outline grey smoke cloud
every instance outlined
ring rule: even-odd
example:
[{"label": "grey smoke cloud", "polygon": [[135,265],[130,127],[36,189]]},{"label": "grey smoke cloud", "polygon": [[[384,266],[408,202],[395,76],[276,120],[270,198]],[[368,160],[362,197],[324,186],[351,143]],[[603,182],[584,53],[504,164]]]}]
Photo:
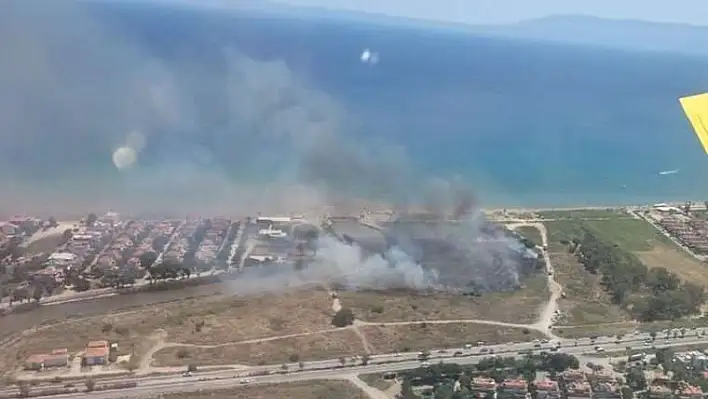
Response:
[{"label": "grey smoke cloud", "polygon": [[[88,11],[81,2],[38,2],[32,0],[0,3],[0,46],[6,51],[0,61],[0,180],[9,189],[0,207],[0,212],[39,212],[84,214],[87,209],[111,208],[128,212],[158,211],[232,213],[237,205],[244,212],[260,210],[287,211],[286,196],[297,206],[319,206],[326,197],[355,192],[363,196],[401,194],[407,164],[404,152],[395,146],[369,145],[344,134],[350,115],[325,93],[306,86],[284,61],[254,59],[234,48],[224,48],[216,64],[189,57],[169,59],[156,55],[134,32],[123,32]],[[135,130],[146,138],[135,169],[119,173],[112,164],[111,153],[124,144]],[[271,170],[269,182],[248,182],[248,174],[263,169]],[[288,195],[293,187],[298,198]]]},{"label": "grey smoke cloud", "polygon": [[[0,139],[0,183],[4,187],[0,213],[34,213],[83,215],[89,211],[110,209],[129,213],[218,214],[252,214],[256,212],[320,211],[323,206],[353,195],[404,202],[419,191],[425,179],[411,176],[409,162],[403,147],[350,134],[356,118],[327,94],[307,84],[283,61],[257,59],[230,47],[208,61],[189,56],[169,58],[159,56],[133,32],[123,31],[90,13],[81,2],[0,1]],[[453,242],[455,247],[467,251],[460,270],[445,274],[419,265],[413,257],[421,252],[414,240],[401,237],[401,244],[383,255],[363,256],[361,249],[329,238],[321,238],[315,263],[303,271],[288,271],[273,280],[258,277],[268,271],[254,270],[234,285],[234,290],[277,290],[286,287],[327,281],[355,288],[431,288],[445,283],[444,278],[477,274],[477,280],[498,277],[500,270],[515,271],[510,259],[489,263],[489,247],[473,244],[481,232],[474,223],[461,232],[442,225],[425,228],[421,233]],[[455,206],[460,184],[441,179],[430,185],[430,207],[443,214],[456,206],[459,214],[471,207],[470,201]],[[130,141],[135,130],[142,135],[136,168],[120,172],[111,164],[112,151]],[[249,172],[271,171],[268,181],[248,181]]]}]

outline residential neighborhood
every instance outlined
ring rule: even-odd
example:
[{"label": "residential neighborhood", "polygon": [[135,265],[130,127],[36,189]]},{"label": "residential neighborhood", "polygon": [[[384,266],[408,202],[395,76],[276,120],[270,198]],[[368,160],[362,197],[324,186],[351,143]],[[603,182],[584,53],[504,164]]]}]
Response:
[{"label": "residential neighborhood", "polygon": [[0,223],[0,286],[2,290],[2,303],[9,306],[26,301],[37,300],[46,297],[101,288],[130,286],[160,278],[174,277],[172,271],[179,270],[178,275],[183,276],[228,268],[240,222],[226,218],[149,219],[123,218],[112,211],[100,216],[91,214],[63,231],[57,231],[53,235],[41,238],[35,242],[54,240],[55,245],[49,250],[32,251],[34,244],[26,245],[36,233],[50,228],[58,222],[52,220],[44,221],[38,218],[19,217]]}]

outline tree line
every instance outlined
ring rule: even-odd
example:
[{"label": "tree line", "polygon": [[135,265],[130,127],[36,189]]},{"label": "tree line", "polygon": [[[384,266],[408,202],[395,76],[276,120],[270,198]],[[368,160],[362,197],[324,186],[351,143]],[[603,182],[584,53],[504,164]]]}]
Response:
[{"label": "tree line", "polygon": [[639,258],[632,253],[604,240],[587,228],[583,228],[583,232],[580,239],[573,239],[569,250],[575,254],[588,272],[601,275],[601,283],[613,302],[628,310],[636,318],[641,321],[673,320],[700,312],[700,306],[705,302],[705,293],[703,287],[690,282],[682,282],[678,276],[663,267],[649,269]]}]

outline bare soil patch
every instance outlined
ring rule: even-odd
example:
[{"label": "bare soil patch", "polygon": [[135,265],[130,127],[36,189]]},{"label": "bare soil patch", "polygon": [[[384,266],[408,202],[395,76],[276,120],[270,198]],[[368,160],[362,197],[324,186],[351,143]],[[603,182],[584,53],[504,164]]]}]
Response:
[{"label": "bare soil patch", "polygon": [[647,267],[663,267],[674,273],[683,280],[702,285],[708,288],[708,264],[703,263],[693,258],[689,255],[679,250],[665,245],[659,244],[649,251],[639,251],[635,253]]},{"label": "bare soil patch", "polygon": [[466,320],[479,319],[524,324],[533,322],[538,318],[541,305],[546,302],[549,296],[545,276],[538,275],[528,278],[521,289],[512,292],[483,294],[477,298],[455,294],[437,293],[424,293],[407,291],[393,292],[366,291],[354,292],[340,292],[342,305],[352,309],[356,317],[362,320],[371,322],[437,320]]},{"label": "bare soil patch", "polygon": [[363,374],[358,376],[359,379],[363,381],[370,386],[380,390],[385,391],[391,388],[395,384],[395,380],[391,379],[385,379],[383,373],[375,373],[371,374]]},{"label": "bare soil patch", "polygon": [[0,351],[0,370],[13,370],[31,354],[45,353],[57,348],[67,348],[71,354],[82,351],[89,340],[106,340],[117,342],[122,352],[131,353],[134,347],[137,355],[144,353],[147,338],[158,328],[167,331],[167,340],[173,342],[203,344],[220,344],[259,338],[311,332],[331,328],[332,309],[330,296],[324,290],[310,290],[252,297],[217,296],[186,300],[181,302],[141,307],[131,311],[86,318],[47,326],[35,331],[28,331],[25,337],[13,345]]},{"label": "bare soil patch", "polygon": [[335,359],[341,356],[363,355],[365,351],[361,340],[352,329],[315,334],[300,337],[280,339],[256,343],[226,345],[208,348],[183,346],[166,348],[159,351],[154,355],[154,366],[184,366],[189,364],[202,365],[244,364],[251,365],[273,364],[330,359]]},{"label": "bare soil patch", "polygon": [[302,382],[245,386],[229,389],[188,393],[189,392],[160,395],[164,399],[200,399],[204,398],[215,399],[281,399],[285,398],[292,399],[369,399],[365,393],[351,383],[346,381],[322,380]]},{"label": "bare soil patch", "polygon": [[562,315],[559,325],[578,325],[611,323],[625,321],[630,319],[627,313],[618,306],[612,304],[609,297],[600,284],[600,276],[589,273],[577,260],[574,254],[566,253],[551,253],[550,257],[555,271],[555,279],[563,288],[567,298],[559,300],[559,305]]},{"label": "bare soil patch", "polygon": [[358,328],[366,337],[373,352],[378,353],[408,352],[413,351],[463,347],[464,345],[481,341],[491,344],[510,342],[530,341],[537,338],[544,338],[541,334],[532,330],[526,330],[522,329],[470,323],[459,323],[441,324],[420,323],[420,324],[392,326],[366,326]]}]

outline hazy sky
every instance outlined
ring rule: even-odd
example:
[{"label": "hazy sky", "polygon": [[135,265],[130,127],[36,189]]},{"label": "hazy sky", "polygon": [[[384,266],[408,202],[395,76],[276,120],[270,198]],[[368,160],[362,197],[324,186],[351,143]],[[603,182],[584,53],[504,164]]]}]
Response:
[{"label": "hazy sky", "polygon": [[[390,15],[402,16],[468,23],[503,23],[545,16],[551,14],[585,14],[611,18],[621,18],[708,25],[708,0],[680,0],[674,1],[644,0],[466,0],[276,0],[280,2],[296,5],[317,6],[339,9],[350,9]],[[240,0],[230,0],[236,2]]]}]

